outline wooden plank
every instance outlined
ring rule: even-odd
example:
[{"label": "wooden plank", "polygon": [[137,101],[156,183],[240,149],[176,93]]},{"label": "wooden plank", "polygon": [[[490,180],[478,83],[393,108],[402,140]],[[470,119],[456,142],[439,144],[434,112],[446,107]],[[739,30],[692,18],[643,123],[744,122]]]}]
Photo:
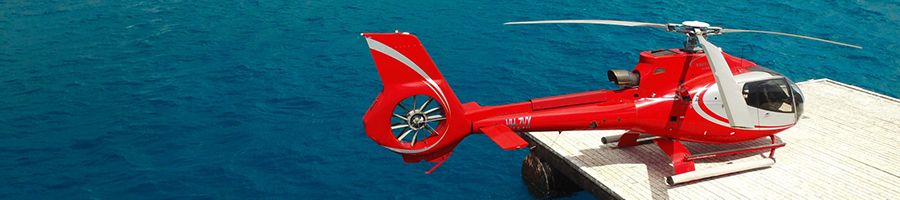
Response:
[{"label": "wooden plank", "polygon": [[[826,79],[821,79],[799,83],[806,99],[803,117],[796,126],[776,136],[788,145],[776,151],[777,162],[773,167],[730,175],[682,185],[670,186],[665,184],[664,177],[672,175],[672,168],[667,157],[653,144],[620,149],[601,144],[600,138],[625,133],[617,130],[606,131],[529,132],[524,134],[529,141],[545,152],[540,156],[556,158],[555,167],[567,168],[565,175],[599,198],[638,199],[881,199],[890,199],[900,196],[900,163],[900,105],[900,100],[856,87]],[[709,152],[732,148],[767,144],[767,139],[738,144],[718,145],[686,143],[686,147],[696,153]],[[722,165],[728,162],[761,158],[758,154],[745,154],[699,161],[695,165],[699,169]]]}]

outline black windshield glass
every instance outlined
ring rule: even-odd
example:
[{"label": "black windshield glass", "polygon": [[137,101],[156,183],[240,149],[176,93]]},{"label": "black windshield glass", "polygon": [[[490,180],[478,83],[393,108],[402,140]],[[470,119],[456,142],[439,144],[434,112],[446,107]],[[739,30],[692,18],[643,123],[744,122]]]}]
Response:
[{"label": "black windshield glass", "polygon": [[792,99],[792,90],[784,79],[771,79],[769,80],[765,80],[745,83],[743,89],[744,96],[747,103],[750,106],[770,111],[789,113],[794,113],[794,103]]}]

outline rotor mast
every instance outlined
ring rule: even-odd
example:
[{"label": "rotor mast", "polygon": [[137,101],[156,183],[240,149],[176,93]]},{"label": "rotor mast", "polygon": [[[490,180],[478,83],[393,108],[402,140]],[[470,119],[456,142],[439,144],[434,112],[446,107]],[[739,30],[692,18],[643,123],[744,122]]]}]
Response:
[{"label": "rotor mast", "polygon": [[705,37],[708,35],[716,35],[721,34],[722,27],[715,27],[711,26],[707,23],[698,21],[686,21],[679,24],[673,23],[666,24],[667,31],[672,32],[684,33],[687,37],[682,50],[688,52],[700,52],[704,50],[699,46],[698,47],[699,42],[697,37]]}]

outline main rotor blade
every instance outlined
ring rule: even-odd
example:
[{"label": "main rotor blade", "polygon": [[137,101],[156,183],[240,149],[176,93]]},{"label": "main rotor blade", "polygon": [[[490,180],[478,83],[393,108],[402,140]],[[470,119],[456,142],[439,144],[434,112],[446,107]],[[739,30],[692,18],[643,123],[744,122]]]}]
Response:
[{"label": "main rotor blade", "polygon": [[696,37],[704,51],[717,84],[720,96],[724,104],[729,124],[733,127],[752,128],[756,125],[754,118],[747,109],[747,104],[738,85],[735,80],[730,68],[725,59],[720,48],[709,42],[703,36],[697,35]]},{"label": "main rotor blade", "polygon": [[603,24],[608,25],[631,26],[639,26],[652,27],[666,29],[668,25],[655,23],[637,22],[630,21],[608,20],[540,20],[538,21],[530,21],[508,22],[503,24],[507,25],[530,24]]},{"label": "main rotor blade", "polygon": [[835,41],[818,38],[807,36],[788,33],[779,32],[771,31],[753,30],[734,29],[722,29],[720,33],[759,33],[779,35],[786,36],[794,37],[811,40],[829,43],[844,46],[861,49],[863,48],[861,46],[853,45]]}]

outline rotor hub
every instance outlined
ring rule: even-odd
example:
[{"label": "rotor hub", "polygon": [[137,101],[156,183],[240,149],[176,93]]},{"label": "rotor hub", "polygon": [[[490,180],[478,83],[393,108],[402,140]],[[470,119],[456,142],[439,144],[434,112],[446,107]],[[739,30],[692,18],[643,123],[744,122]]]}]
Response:
[{"label": "rotor hub", "polygon": [[415,113],[408,116],[409,119],[408,123],[410,128],[414,130],[418,130],[424,128],[425,125],[427,121],[427,117],[424,114],[420,113]]},{"label": "rotor hub", "polygon": [[698,46],[697,37],[705,37],[711,35],[716,35],[721,34],[722,27],[715,27],[705,22],[697,21],[685,21],[681,23],[672,23],[666,24],[666,30],[670,32],[675,32],[685,34],[687,37],[684,43],[684,47],[681,49],[688,52],[701,52],[702,48]]},{"label": "rotor hub", "polygon": [[698,28],[707,28],[711,26],[707,23],[699,21],[686,21],[682,22],[683,27],[684,26]]}]

